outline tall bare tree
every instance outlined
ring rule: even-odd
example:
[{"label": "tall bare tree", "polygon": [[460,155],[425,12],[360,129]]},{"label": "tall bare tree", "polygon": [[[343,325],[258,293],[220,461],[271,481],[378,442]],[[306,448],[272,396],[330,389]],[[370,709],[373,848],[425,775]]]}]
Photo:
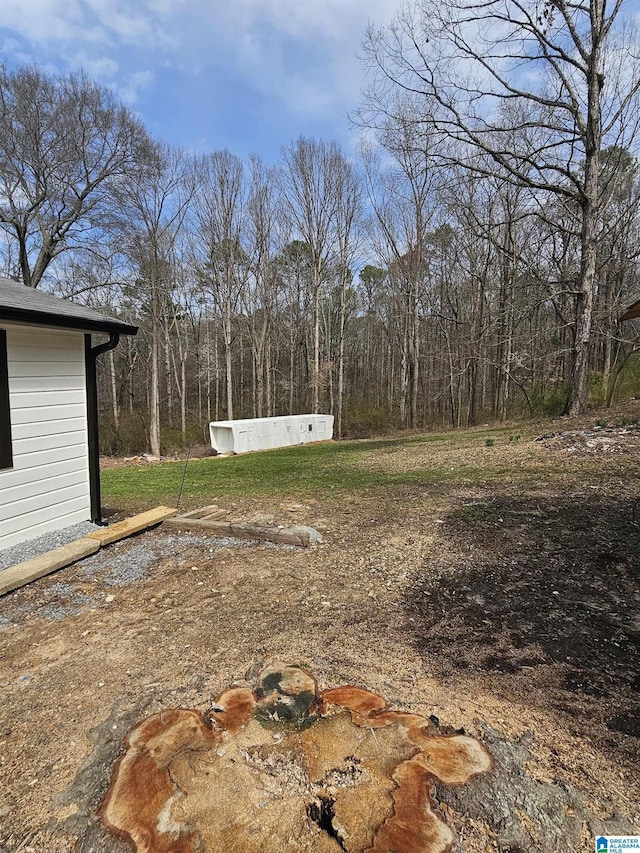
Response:
[{"label": "tall bare tree", "polygon": [[[577,413],[586,407],[588,363],[596,282],[597,227],[599,213],[606,200],[599,185],[599,165],[603,144],[628,144],[637,134],[639,117],[637,97],[640,86],[640,70],[635,29],[615,27],[623,3],[619,0],[609,6],[605,0],[543,0],[537,3],[526,0],[444,0],[418,0],[400,12],[392,25],[385,30],[369,28],[364,47],[374,78],[362,116],[367,122],[394,114],[397,88],[409,93],[416,108],[415,120],[426,113],[437,134],[462,146],[455,157],[471,168],[478,168],[474,152],[484,152],[515,184],[523,184],[543,194],[550,193],[573,210],[580,241],[580,265],[575,274],[575,316],[568,412]],[[514,130],[521,130],[517,148],[513,148]]]},{"label": "tall bare tree", "polygon": [[320,294],[324,279],[335,252],[332,236],[340,196],[337,184],[337,167],[343,156],[338,144],[299,137],[297,141],[283,150],[283,165],[280,172],[283,202],[293,225],[308,248],[311,261],[312,278],[313,344],[312,376],[312,409],[313,413],[319,412],[321,376],[320,362],[321,340]]},{"label": "tall bare tree", "polygon": [[258,417],[271,414],[272,394],[271,340],[274,330],[273,326],[278,308],[279,284],[277,257],[282,247],[282,224],[274,170],[266,167],[260,158],[253,156],[250,161],[251,177],[247,207],[247,233],[246,242],[251,271],[249,286],[245,290],[244,304],[248,314],[253,360],[253,414]]},{"label": "tall bare tree", "polygon": [[385,163],[371,149],[363,148],[363,160],[369,198],[378,228],[378,243],[381,257],[389,271],[389,280],[398,299],[397,332],[401,345],[400,388],[400,411],[403,422],[415,429],[418,423],[418,401],[420,380],[421,344],[420,330],[421,304],[424,300],[429,261],[428,257],[427,236],[433,224],[434,193],[436,182],[430,129],[415,124],[405,115],[398,115],[396,121],[386,123],[380,135],[386,155]]},{"label": "tall bare tree", "polygon": [[[148,149],[147,155],[127,181],[121,183],[117,190],[122,238],[128,247],[128,252],[137,270],[137,288],[144,296],[149,317],[150,378],[149,385],[149,441],[151,453],[160,457],[160,346],[162,329],[167,327],[167,312],[170,307],[173,276],[174,251],[177,235],[182,224],[192,195],[192,182],[187,160],[181,149],[158,143]],[[164,370],[166,381],[171,382],[170,370]]]},{"label": "tall bare tree", "polygon": [[355,168],[343,155],[336,161],[335,168],[337,202],[334,229],[334,238],[336,249],[339,284],[338,347],[337,403],[335,417],[337,437],[343,437],[343,416],[345,373],[345,338],[347,314],[347,290],[353,279],[353,266],[361,236],[359,227],[362,214],[362,186]]},{"label": "tall bare tree", "polygon": [[82,74],[56,77],[47,75],[36,67],[25,67],[12,71],[0,65],[0,226],[15,242],[17,249],[17,270],[23,283],[34,288],[38,286],[51,262],[63,251],[95,243],[95,237],[107,208],[111,189],[138,168],[149,141],[142,124],[119,102],[111,90],[101,87]]},{"label": "tall bare tree", "polygon": [[234,417],[233,337],[235,320],[242,292],[249,273],[249,259],[243,247],[243,242],[246,214],[246,190],[243,161],[226,150],[215,152],[202,158],[197,165],[197,186],[193,208],[195,225],[194,256],[202,282],[210,293],[220,317],[224,341],[227,415],[230,420]]}]

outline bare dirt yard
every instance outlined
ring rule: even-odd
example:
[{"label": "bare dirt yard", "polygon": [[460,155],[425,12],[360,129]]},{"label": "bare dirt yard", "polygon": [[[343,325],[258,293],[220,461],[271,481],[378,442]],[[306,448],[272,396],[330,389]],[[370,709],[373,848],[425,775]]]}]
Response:
[{"label": "bare dirt yard", "polygon": [[[437,727],[477,737],[493,755],[496,768],[461,787],[435,786],[436,809],[456,833],[455,851],[591,852],[595,834],[640,834],[640,653],[640,455],[639,404],[633,403],[596,429],[595,417],[494,431],[477,429],[433,439],[373,441],[351,459],[354,471],[385,475],[384,484],[325,491],[310,498],[299,494],[233,498],[228,508],[245,520],[313,526],[325,540],[307,549],[221,539],[161,527],[105,548],[96,555],[0,599],[0,852],[59,853],[70,851],[124,853],[131,845],[108,834],[96,815],[127,732],[151,713],[178,708],[207,712],[225,687],[246,684],[261,661],[290,662],[312,671],[323,690],[348,684],[373,690],[395,708],[425,716]],[[334,833],[320,849],[356,850]]]}]

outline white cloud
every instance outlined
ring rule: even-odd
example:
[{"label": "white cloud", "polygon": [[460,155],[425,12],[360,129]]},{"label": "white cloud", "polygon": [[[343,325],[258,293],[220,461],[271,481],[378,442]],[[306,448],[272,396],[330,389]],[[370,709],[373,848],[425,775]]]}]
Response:
[{"label": "white cloud", "polygon": [[129,75],[123,85],[117,87],[118,94],[124,103],[130,106],[134,105],[138,100],[141,91],[151,86],[155,79],[154,71],[146,70],[133,73]]},{"label": "white cloud", "polygon": [[[306,39],[321,38],[333,39],[338,42],[351,42],[355,36],[357,45],[362,30],[370,17],[384,23],[392,16],[399,4],[394,0],[327,0],[236,0],[226,5],[220,4],[213,13],[216,18],[222,17],[233,25],[256,31],[265,24],[286,36]],[[203,3],[202,8],[211,8],[210,4]]]},{"label": "white cloud", "polygon": [[84,69],[90,76],[99,82],[108,82],[112,80],[117,76],[119,69],[119,63],[110,57],[106,56],[93,56],[83,51],[79,51],[73,58],[72,62],[73,66]]},{"label": "white cloud", "polygon": [[135,44],[140,47],[156,44],[175,44],[171,35],[163,29],[163,18],[177,7],[176,0],[150,0],[146,2],[127,2],[123,0],[66,0],[62,3],[57,0],[3,0],[0,4],[0,26],[20,36],[28,41],[43,45],[57,43],[75,43],[80,46],[90,43],[101,42],[112,45]]},{"label": "white cloud", "polygon": [[0,4],[0,25],[32,42],[41,43],[56,40],[69,40],[73,37],[83,17],[80,3],[75,0],[70,0],[62,4],[53,0],[3,0]]},{"label": "white cloud", "polygon": [[211,0],[17,0],[0,0],[0,37],[6,34],[15,44],[11,55],[32,54],[40,63],[53,62],[69,69],[82,66],[94,77],[113,86],[128,104],[136,103],[141,91],[154,83],[154,71],[174,66],[191,75],[210,74],[214,88],[220,79],[236,80],[260,95],[280,101],[288,110],[301,115],[329,116],[343,113],[357,103],[364,75],[356,56],[369,18],[383,24],[392,17],[399,0]]},{"label": "white cloud", "polygon": [[213,4],[202,1],[190,4],[192,25],[183,30],[193,54],[218,57],[217,63],[232,67],[251,87],[266,95],[278,98],[302,114],[318,113],[327,114],[353,106],[363,85],[363,70],[357,58],[364,30],[371,19],[381,23],[389,22],[396,10],[399,0],[248,0]]},{"label": "white cloud", "polygon": [[13,38],[5,38],[0,44],[0,56],[3,60],[8,57],[12,57],[16,61],[23,64],[29,64],[33,63],[34,59],[32,54],[23,50],[23,46],[20,42]]}]

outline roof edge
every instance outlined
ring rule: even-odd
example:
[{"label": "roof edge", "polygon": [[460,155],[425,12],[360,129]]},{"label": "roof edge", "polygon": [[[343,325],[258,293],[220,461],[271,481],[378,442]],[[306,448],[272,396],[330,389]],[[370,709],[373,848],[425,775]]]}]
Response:
[{"label": "roof edge", "polygon": [[634,319],[640,317],[640,300],[639,298],[627,307],[625,311],[619,318],[619,322],[622,322]]},{"label": "roof edge", "polygon": [[0,307],[0,321],[24,323],[83,331],[91,331],[108,333],[115,332],[126,335],[136,335],[139,327],[115,319],[93,320],[83,318],[65,317],[35,310],[6,307]]}]

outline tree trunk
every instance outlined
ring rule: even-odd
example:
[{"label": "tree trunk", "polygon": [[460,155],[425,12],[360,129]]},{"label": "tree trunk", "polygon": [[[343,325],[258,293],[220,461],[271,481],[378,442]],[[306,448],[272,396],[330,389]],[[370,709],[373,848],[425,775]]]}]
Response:
[{"label": "tree trunk", "polygon": [[346,283],[344,273],[341,277],[340,320],[339,321],[339,348],[338,371],[337,394],[337,426],[336,433],[338,438],[342,438],[343,400],[344,402],[344,371],[345,337],[346,305]]},{"label": "tree trunk", "polygon": [[227,417],[230,421],[233,419],[233,386],[232,363],[232,346],[231,323],[231,299],[228,292],[225,304],[225,317],[223,333],[224,338],[225,352],[226,387]]},{"label": "tree trunk", "polygon": [[314,269],[314,293],[313,300],[314,322],[313,345],[312,395],[312,413],[319,413],[320,369],[320,311],[319,307],[320,297],[320,270]]},{"label": "tree trunk", "polygon": [[187,408],[186,381],[186,352],[181,354],[181,429],[184,443],[186,443],[187,439],[187,420],[186,422]]},{"label": "tree trunk", "polygon": [[112,348],[109,353],[110,381],[113,411],[114,425],[117,432],[118,431],[120,418],[120,409],[117,390],[114,352]]},{"label": "tree trunk", "polygon": [[602,139],[601,112],[601,90],[605,80],[601,73],[602,31],[604,12],[604,0],[592,1],[592,35],[593,41],[589,64],[584,188],[581,202],[582,216],[580,288],[577,296],[575,337],[573,351],[571,383],[567,408],[569,415],[581,414],[587,410],[589,355],[592,330],[593,308],[596,281],[600,151]]},{"label": "tree trunk", "polygon": [[160,457],[160,411],[159,388],[158,339],[158,314],[156,273],[154,268],[152,272],[151,291],[151,318],[152,322],[151,335],[151,378],[149,399],[150,419],[149,437],[150,441],[150,451],[153,456]]}]

